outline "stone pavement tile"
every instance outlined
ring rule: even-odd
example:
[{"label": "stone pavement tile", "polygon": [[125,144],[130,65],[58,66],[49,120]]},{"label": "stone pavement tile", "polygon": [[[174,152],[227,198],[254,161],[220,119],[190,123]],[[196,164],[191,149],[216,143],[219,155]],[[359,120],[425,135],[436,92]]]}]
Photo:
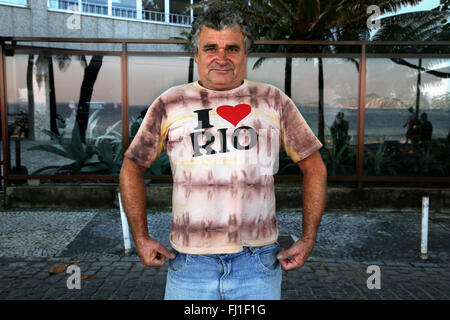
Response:
[{"label": "stone pavement tile", "polygon": [[105,274],[110,274],[115,268],[111,266],[102,266],[97,273],[100,274],[100,273]]},{"label": "stone pavement tile", "polygon": [[120,258],[120,262],[140,262],[140,260],[139,256],[135,255],[132,255],[128,256],[124,256]]},{"label": "stone pavement tile", "polygon": [[147,293],[146,297],[144,298],[147,300],[163,300],[164,298],[164,296],[165,288],[160,287],[156,286],[153,286]]},{"label": "stone pavement tile", "polygon": [[128,269],[132,267],[133,263],[134,262],[126,261],[120,261],[116,262],[113,262],[112,265],[113,267],[123,269]]},{"label": "stone pavement tile", "polygon": [[117,277],[123,277],[127,274],[129,269],[125,269],[117,268],[112,270],[109,276],[112,277],[116,278]]},{"label": "stone pavement tile", "polygon": [[116,290],[116,288],[110,286],[104,285],[96,291],[96,293],[91,296],[92,299],[97,300],[108,300],[113,295]]},{"label": "stone pavement tile", "polygon": [[135,300],[144,300],[151,286],[148,285],[148,283],[142,282],[138,282],[138,283],[134,289],[130,294],[130,299]]},{"label": "stone pavement tile", "polygon": [[389,288],[384,288],[382,287],[379,291],[378,289],[378,294],[380,295],[382,299],[387,300],[400,300],[400,298],[398,294],[393,290]]},{"label": "stone pavement tile", "polygon": [[135,263],[130,270],[130,272],[142,272],[146,269],[145,268],[140,262],[136,263]]},{"label": "stone pavement tile", "polygon": [[299,298],[299,296],[296,290],[283,290],[282,296],[282,300],[298,300]]},{"label": "stone pavement tile", "polygon": [[166,276],[166,272],[164,272],[161,267],[158,273],[158,274],[154,276],[152,286],[148,293],[146,297],[146,299],[153,300],[162,300],[164,297],[165,288]]},{"label": "stone pavement tile", "polygon": [[305,264],[305,265],[300,268],[299,271],[299,272],[304,273],[308,273],[313,272],[313,270],[310,266]]},{"label": "stone pavement tile", "polygon": [[148,267],[144,269],[143,275],[144,277],[148,276],[152,276],[156,274],[159,271],[158,268],[157,268]]},{"label": "stone pavement tile", "polygon": [[112,297],[112,299],[126,300],[128,299],[130,294],[133,292],[134,288],[135,287],[120,286],[115,292]]},{"label": "stone pavement tile", "polygon": [[354,286],[350,287],[345,288],[345,291],[351,300],[356,299],[362,299],[366,300],[367,298],[367,296],[360,290]]},{"label": "stone pavement tile", "polygon": [[432,298],[430,299],[437,300],[447,300],[449,299],[449,295],[447,293],[447,295],[438,289],[434,287],[430,286],[425,286],[427,287],[421,287],[421,291],[422,290]]},{"label": "stone pavement tile", "polygon": [[109,266],[114,262],[110,261],[100,260],[102,261],[96,261],[91,264],[92,267],[96,267],[98,266],[100,267]]}]

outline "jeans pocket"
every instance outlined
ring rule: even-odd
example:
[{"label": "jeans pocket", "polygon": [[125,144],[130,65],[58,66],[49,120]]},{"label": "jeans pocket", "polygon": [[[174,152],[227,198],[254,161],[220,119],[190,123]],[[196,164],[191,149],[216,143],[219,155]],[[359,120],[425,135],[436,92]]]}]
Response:
[{"label": "jeans pocket", "polygon": [[263,269],[267,271],[273,271],[277,270],[279,266],[279,262],[276,256],[280,251],[280,248],[278,243],[274,243],[266,246],[261,247],[261,249],[259,252],[258,256],[259,262]]},{"label": "jeans pocket", "polygon": [[169,269],[173,272],[178,272],[182,270],[186,267],[187,261],[187,255],[183,253],[175,251],[176,257],[173,259],[169,259]]}]

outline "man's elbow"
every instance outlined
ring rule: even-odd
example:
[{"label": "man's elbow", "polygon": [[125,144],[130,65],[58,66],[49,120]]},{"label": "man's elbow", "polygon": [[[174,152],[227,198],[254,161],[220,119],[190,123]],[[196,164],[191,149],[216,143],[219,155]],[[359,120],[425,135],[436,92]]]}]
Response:
[{"label": "man's elbow", "polygon": [[318,174],[322,177],[326,179],[327,177],[327,169],[324,163],[323,162],[322,160],[318,166],[317,171],[318,169]]},{"label": "man's elbow", "polygon": [[304,176],[308,176],[315,177],[319,179],[324,180],[326,181],[327,177],[327,169],[323,162],[319,163],[318,163],[314,166],[308,168],[303,171]]},{"label": "man's elbow", "polygon": [[324,178],[326,179],[327,175],[327,169],[319,153],[317,152],[308,158],[304,160],[299,162],[298,164],[304,176],[309,176],[307,175],[314,176]]},{"label": "man's elbow", "polygon": [[131,177],[141,177],[143,178],[146,168],[139,165],[133,161],[125,157],[124,157],[122,165],[119,176],[119,178],[121,181]]}]

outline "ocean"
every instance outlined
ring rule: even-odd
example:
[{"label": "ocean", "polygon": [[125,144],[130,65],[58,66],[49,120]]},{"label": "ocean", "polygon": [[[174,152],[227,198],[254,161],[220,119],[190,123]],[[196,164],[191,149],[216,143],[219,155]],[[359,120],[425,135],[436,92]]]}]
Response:
[{"label": "ocean", "polygon": [[[405,138],[406,128],[402,128],[408,118],[409,114],[406,109],[371,109],[367,108],[365,111],[365,142],[393,140],[403,141]],[[331,140],[330,128],[338,112],[344,112],[344,119],[349,122],[349,135],[354,144],[357,139],[357,129],[358,109],[331,107],[324,107],[325,135],[325,140]],[[120,103],[105,103],[94,105],[90,112],[91,115],[99,108],[98,114],[99,120],[94,130],[95,133],[99,135],[104,133],[106,129],[121,120],[121,107]],[[450,127],[450,108],[446,109],[425,109],[419,111],[419,115],[423,112],[427,112],[428,120],[432,123],[433,129],[433,138],[446,138],[449,133]],[[299,110],[315,134],[318,134],[318,107],[299,106]],[[64,119],[69,120],[75,111],[69,107],[69,103],[57,103],[57,113]],[[27,104],[22,103],[18,104],[8,104],[9,116],[9,123],[14,122],[14,117],[10,114],[16,114],[20,111],[27,112],[28,108]],[[135,119],[149,106],[133,105],[129,109],[129,113],[130,119]],[[117,125],[114,130],[121,132],[121,125]]]}]

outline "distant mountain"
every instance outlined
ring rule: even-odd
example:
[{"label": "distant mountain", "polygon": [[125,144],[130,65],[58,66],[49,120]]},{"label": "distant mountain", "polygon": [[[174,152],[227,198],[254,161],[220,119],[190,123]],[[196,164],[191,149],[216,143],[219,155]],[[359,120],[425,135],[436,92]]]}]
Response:
[{"label": "distant mountain", "polygon": [[431,107],[433,109],[449,109],[450,107],[450,92],[447,92],[441,95],[435,96],[432,98]]},{"label": "distant mountain", "polygon": [[[365,104],[366,108],[375,109],[406,109],[409,107],[403,103],[400,99],[387,97],[381,97],[377,95],[372,93],[367,95],[365,100]],[[358,106],[358,98],[341,98],[335,100],[336,107],[341,108],[345,108],[356,109]]]},{"label": "distant mountain", "polygon": [[409,107],[403,103],[400,99],[387,97],[374,97],[372,98],[367,98],[366,101],[366,108],[379,109],[406,109]]},{"label": "distant mountain", "polygon": [[[366,96],[365,105],[367,109],[408,109],[410,106],[415,107],[415,95],[408,96],[403,99],[379,96],[375,93],[371,93]],[[432,99],[421,97],[420,102],[420,107],[428,109],[450,109],[450,91],[441,95],[435,96]],[[333,107],[341,109],[358,109],[358,97],[351,97],[349,98],[339,98],[334,100],[332,104],[325,104],[325,107]],[[318,107],[318,102],[308,102],[306,103],[296,103],[304,107]]]}]

